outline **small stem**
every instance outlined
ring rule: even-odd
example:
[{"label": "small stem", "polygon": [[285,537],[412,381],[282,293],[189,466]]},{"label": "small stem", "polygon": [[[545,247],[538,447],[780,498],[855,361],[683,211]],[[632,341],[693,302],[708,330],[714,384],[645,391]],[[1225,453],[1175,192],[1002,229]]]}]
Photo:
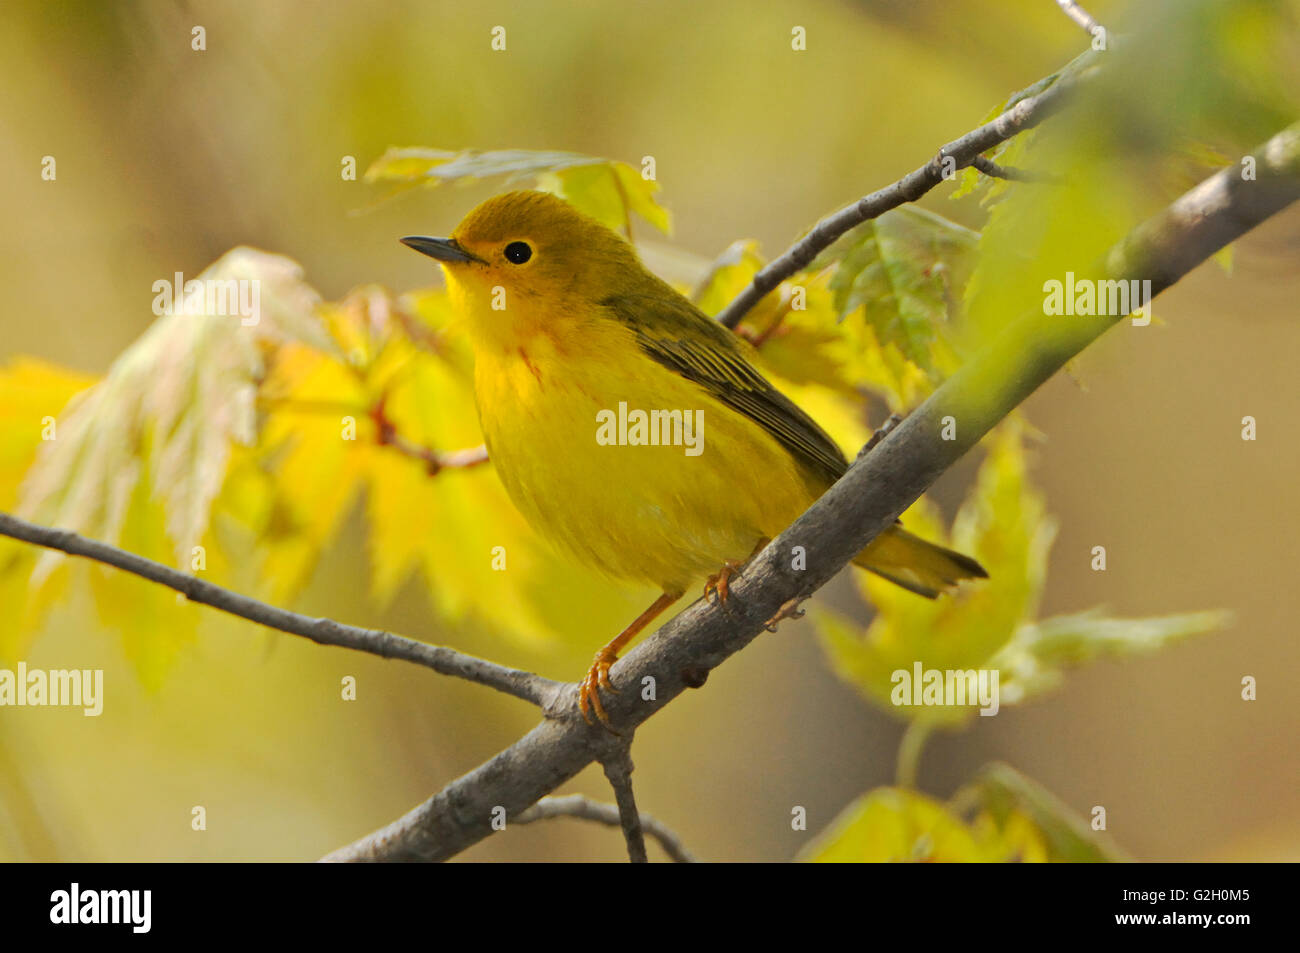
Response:
[{"label": "small stem", "polygon": [[631,778],[633,767],[629,747],[625,744],[613,755],[602,761],[605,774],[614,790],[622,829],[631,863],[647,863],[648,859],[641,822],[641,816],[636,807]]},{"label": "small stem", "polygon": [[935,727],[933,722],[925,720],[914,720],[909,724],[900,741],[896,773],[896,786],[915,789],[921,754]]},{"label": "small stem", "polygon": [[1038,183],[1057,184],[1061,181],[1059,177],[1033,172],[1027,170],[1002,166],[981,155],[974,158],[971,164],[975,169],[987,176],[1012,181],[1019,181],[1031,183]]}]

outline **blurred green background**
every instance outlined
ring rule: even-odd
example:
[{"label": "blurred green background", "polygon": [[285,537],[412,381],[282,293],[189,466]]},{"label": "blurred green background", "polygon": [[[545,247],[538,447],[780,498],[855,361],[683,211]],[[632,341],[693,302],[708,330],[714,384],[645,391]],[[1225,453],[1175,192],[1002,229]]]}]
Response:
[{"label": "blurred green background", "polygon": [[[753,237],[774,255],[822,214],[893,180],[978,123],[992,106],[1071,59],[1088,41],[1051,0],[733,3],[252,2],[6,3],[0,35],[0,148],[2,358],[27,353],[97,374],[151,323],[152,282],[180,270],[190,277],[235,244],[289,254],[328,299],[369,281],[404,290],[430,282],[429,264],[396,244],[400,234],[444,234],[495,186],[418,191],[384,204],[375,188],[339,177],[341,158],[354,155],[360,172],[390,145],[570,150],[638,162],[653,154],[680,247],[710,258],[736,238]],[[944,797],[990,759],[1007,760],[1083,813],[1104,804],[1114,839],[1138,859],[1300,860],[1300,714],[1287,673],[1300,670],[1294,575],[1300,399],[1293,377],[1300,346],[1300,212],[1292,209],[1241,242],[1231,278],[1213,264],[1200,269],[1158,302],[1167,325],[1109,335],[1076,364],[1081,384],[1061,374],[1029,401],[1027,417],[1046,434],[1034,474],[1060,524],[1042,615],[1103,605],[1122,617],[1221,607],[1235,612],[1231,628],[1144,659],[1082,669],[1051,697],[930,742],[919,785]],[[382,825],[517,738],[536,720],[526,705],[429,673],[212,618],[155,694],[144,690],[88,602],[61,605],[25,659],[34,667],[104,667],[109,699],[99,719],[60,709],[0,709],[0,858],[12,860],[313,859]],[[790,623],[763,637],[637,733],[637,799],[707,860],[788,860],[853,797],[892,778],[901,725],[871,709],[831,674],[810,626]],[[352,519],[295,608],[443,642],[569,680],[610,633],[592,633],[589,647],[562,659],[431,624],[425,595],[413,583],[386,612],[369,604],[360,518]],[[619,834],[576,821],[555,821],[500,833],[463,855],[470,860],[621,859]],[[980,208],[933,195],[925,205],[978,229]],[[950,506],[971,478],[970,462],[947,474],[934,495]],[[600,770],[589,769],[564,789],[609,799]],[[1087,6],[1104,22],[1120,22],[1137,4],[1096,0]],[[358,676],[358,702],[338,703],[338,678]],[[808,808],[809,833],[790,830],[791,806]],[[1242,676],[1259,678],[1259,701],[1240,701]],[[808,51],[790,53],[792,25],[807,27]],[[1089,570],[1092,546],[1107,546],[1109,571]],[[1240,418],[1259,420],[1259,441],[1240,441]],[[508,51],[491,51],[489,29],[506,25]],[[58,158],[57,182],[40,180],[41,156]],[[207,807],[208,831],[190,830],[192,805]],[[850,606],[843,580],[820,598]],[[191,51],[192,26],[206,28],[207,50]]]}]

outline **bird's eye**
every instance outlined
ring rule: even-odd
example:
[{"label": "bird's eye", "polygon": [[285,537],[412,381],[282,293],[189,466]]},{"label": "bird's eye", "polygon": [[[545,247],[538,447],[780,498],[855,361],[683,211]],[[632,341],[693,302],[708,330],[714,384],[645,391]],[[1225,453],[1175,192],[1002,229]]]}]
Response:
[{"label": "bird's eye", "polygon": [[532,255],[532,249],[526,242],[518,241],[514,241],[505,246],[504,253],[505,258],[512,263],[517,264],[522,264],[528,261]]}]

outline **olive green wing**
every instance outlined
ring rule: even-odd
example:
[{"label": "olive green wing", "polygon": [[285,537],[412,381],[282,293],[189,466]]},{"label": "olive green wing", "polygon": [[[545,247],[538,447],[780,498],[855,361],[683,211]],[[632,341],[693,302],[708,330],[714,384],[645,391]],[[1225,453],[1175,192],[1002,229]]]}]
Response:
[{"label": "olive green wing", "polygon": [[808,415],[779,391],[748,362],[737,337],[705,315],[665,284],[658,293],[617,295],[606,299],[601,303],[635,332],[637,343],[650,358],[701,387],[706,393],[757,423],[789,450],[805,468],[830,483],[838,479],[848,467],[840,448]]}]

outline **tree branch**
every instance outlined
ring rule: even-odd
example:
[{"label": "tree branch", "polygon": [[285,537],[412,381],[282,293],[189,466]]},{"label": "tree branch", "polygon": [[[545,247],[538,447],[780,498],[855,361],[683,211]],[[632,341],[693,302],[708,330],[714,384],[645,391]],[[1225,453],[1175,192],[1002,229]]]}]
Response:
[{"label": "tree branch", "polygon": [[548,707],[566,686],[534,674],[500,665],[444,647],[426,643],[379,630],[356,627],[323,618],[314,618],[275,607],[105,543],[84,538],[72,532],[37,525],[0,512],[0,535],[98,561],[176,590],[191,600],[280,631],[302,636],[320,644],[338,646],[388,658],[413,662],[447,675],[484,685],[542,707]]},{"label": "tree branch", "polygon": [[[562,817],[570,817],[592,821],[613,827],[621,827],[623,823],[619,809],[616,805],[597,802],[580,795],[543,798],[513,819],[515,824],[527,824],[546,819]],[[649,814],[639,813],[639,821],[645,833],[656,839],[673,861],[679,863],[695,863],[696,859],[675,833]]]},{"label": "tree branch", "polygon": [[[756,636],[785,603],[811,593],[829,580],[1003,418],[1068,361],[1120,319],[1116,317],[1047,317],[1040,308],[1014,322],[836,482],[806,513],[758,554],[730,586],[732,597],[724,608],[699,600],[667,623],[612,667],[614,682],[630,686],[653,678],[656,690],[651,701],[630,690],[615,695],[605,704],[614,728],[625,736]],[[576,692],[573,686],[547,710],[548,717],[525,737],[384,828],[330,854],[327,861],[446,860],[490,834],[493,808],[502,806],[514,817],[595,760],[605,760],[617,746],[603,729],[588,727],[576,711]],[[1210,255],[1300,197],[1300,127],[1300,123],[1276,135],[1255,153],[1257,181],[1244,181],[1233,167],[1211,177],[1138,228],[1109,254],[1101,273],[1116,279],[1151,279],[1154,294],[1163,291]],[[796,570],[788,555],[795,544],[805,548],[806,569]],[[953,441],[939,438],[946,416],[958,422]]]},{"label": "tree branch", "polygon": [[648,858],[642,828],[640,814],[636,806],[632,784],[633,765],[630,754],[630,739],[616,754],[603,760],[604,772],[614,790],[622,830],[626,842],[630,863],[648,863]]},{"label": "tree branch", "polygon": [[1061,108],[1080,80],[1082,73],[1066,80],[1055,75],[1030,86],[1030,92],[993,120],[942,147],[932,159],[895,182],[825,217],[784,253],[758,271],[749,285],[716,316],[719,323],[734,330],[746,313],[783,281],[809,265],[817,255],[854,227],[902,205],[916,201],[958,170],[972,164],[980,154],[1021,132],[1033,128]]}]

